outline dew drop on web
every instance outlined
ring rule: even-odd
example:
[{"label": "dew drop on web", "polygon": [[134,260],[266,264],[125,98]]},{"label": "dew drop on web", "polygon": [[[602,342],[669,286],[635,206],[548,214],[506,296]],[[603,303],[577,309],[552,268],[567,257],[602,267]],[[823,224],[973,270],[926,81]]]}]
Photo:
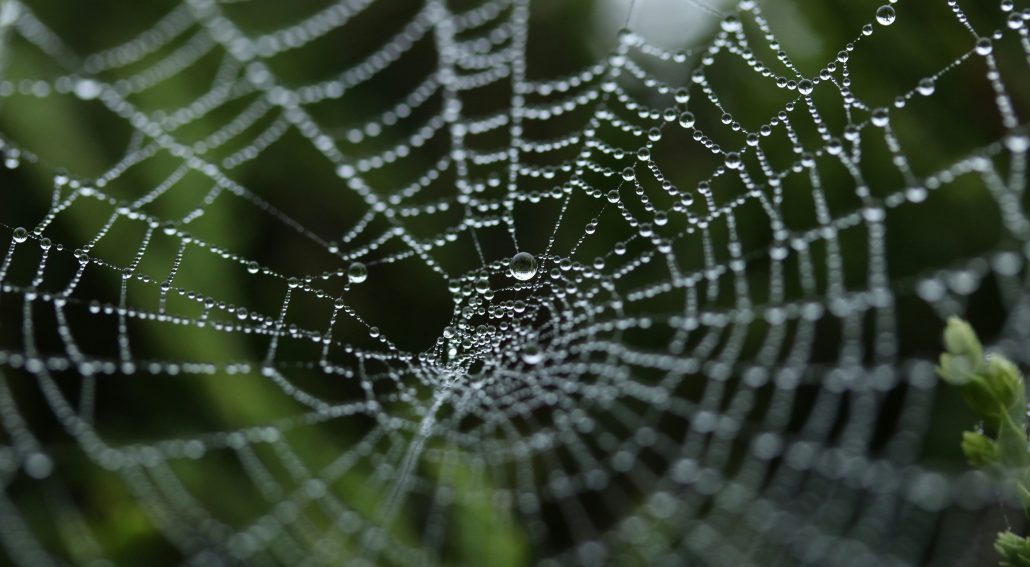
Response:
[{"label": "dew drop on web", "polygon": [[513,257],[509,265],[511,275],[521,281],[527,281],[533,278],[537,272],[537,262],[534,256],[526,252],[520,252]]}]

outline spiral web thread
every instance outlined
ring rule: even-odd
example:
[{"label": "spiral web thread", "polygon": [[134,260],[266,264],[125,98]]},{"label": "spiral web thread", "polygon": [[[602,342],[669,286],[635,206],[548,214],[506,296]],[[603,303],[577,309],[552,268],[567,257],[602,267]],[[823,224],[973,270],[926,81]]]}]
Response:
[{"label": "spiral web thread", "polygon": [[[963,53],[884,105],[865,101],[853,90],[849,62],[884,31],[894,12],[870,6],[868,24],[815,76],[795,67],[757,3],[745,0],[728,10],[703,2],[688,3],[708,38],[680,52],[650,44],[645,34],[623,31],[603,60],[563,79],[527,80],[529,0],[491,0],[463,11],[434,0],[412,11],[375,52],[327,79],[308,83],[278,78],[269,64],[337,31],[354,29],[372,0],[339,1],[268,33],[247,32],[226,14],[233,3],[187,0],[127,42],[89,56],[74,52],[25,2],[0,2],[4,63],[31,49],[60,71],[26,76],[0,75],[0,100],[69,100],[122,120],[132,131],[130,146],[101,176],[83,180],[2,132],[6,168],[38,170],[53,183],[45,215],[4,226],[11,240],[0,265],[3,344],[0,349],[0,550],[15,565],[103,564],[111,555],[72,493],[78,466],[96,469],[128,491],[140,515],[186,564],[313,565],[352,560],[405,565],[454,561],[467,510],[487,510],[496,533],[527,545],[532,561],[642,563],[888,565],[959,556],[969,511],[992,505],[997,496],[979,475],[936,469],[918,460],[937,388],[930,361],[901,354],[900,298],[923,303],[940,316],[966,312],[967,298],[983,286],[995,286],[1007,317],[995,344],[1023,363],[1029,362],[1025,202],[1027,134],[1007,85],[1025,76],[1030,49],[1023,13],[1001,1],[999,30],[975,28],[958,2],[940,3],[969,34]],[[188,435],[128,440],[104,435],[103,381],[149,381],[161,375],[233,383],[251,376],[276,388],[288,412],[262,421]],[[917,208],[969,178],[996,203],[1004,236],[992,250],[904,278],[889,274],[887,218],[895,211]],[[897,114],[943,94],[936,82],[965,67],[982,70],[1003,135],[931,171],[917,171],[892,125]],[[233,175],[289,139],[314,153],[338,175],[333,187],[357,214],[342,236],[319,234],[286,212],[308,187],[259,197]],[[424,272],[450,292],[454,315],[430,349],[412,352],[398,346],[350,296],[394,266]],[[297,258],[330,256],[332,268],[299,273],[261,264],[193,231],[207,211],[232,200],[292,240]],[[349,94],[421,51],[436,54],[422,81],[344,128],[321,124],[312,107],[346,104]],[[248,335],[262,345],[251,358],[228,360],[142,355],[135,330],[147,324],[195,334]],[[708,73],[729,60],[787,98],[760,124],[741,125],[730,115]],[[281,299],[271,309],[215,296],[188,272],[198,255]],[[210,87],[176,109],[148,109],[143,94],[163,88],[211,55],[221,61]],[[248,518],[224,517],[217,496],[196,488],[206,461],[228,470],[262,510]],[[128,171],[159,159],[176,163],[166,180],[123,197],[113,189]],[[665,174],[663,142],[706,163],[695,184],[679,186]],[[52,241],[47,230],[87,205],[100,227],[81,242]],[[335,425],[351,433],[315,462],[292,436]],[[184,216],[159,216],[153,203],[197,184],[206,187]],[[484,114],[465,113],[469,98],[497,85],[510,85],[506,106]],[[862,164],[869,156],[890,162],[895,181],[866,180]],[[512,277],[509,261],[523,250],[538,264],[525,281]],[[813,217],[806,227],[785,219],[798,193]],[[87,333],[117,344],[113,356],[80,347]],[[411,158],[430,154],[431,140],[445,140],[431,167],[412,172]],[[105,255],[104,240],[126,225],[139,231]],[[816,356],[818,337],[829,327],[838,335],[830,356]],[[27,184],[0,189],[6,203],[40,187]],[[849,185],[828,187],[822,182],[826,168],[841,170]],[[844,274],[850,253],[865,268],[858,284]],[[1001,70],[999,44],[1011,46],[1013,78]],[[550,122],[566,132],[546,140],[529,134]],[[758,222],[766,237],[759,245],[739,238]],[[345,386],[338,395],[312,384],[311,375]],[[158,240],[176,253],[148,264]],[[39,413],[62,430],[41,438]],[[292,316],[302,300],[321,318]],[[90,279],[115,297],[85,294]],[[44,401],[29,408],[14,384]],[[190,127],[203,119],[220,127],[200,134]],[[781,144],[789,160],[767,157],[771,145]],[[828,203],[834,191],[851,198],[843,208]],[[385,143],[373,154],[359,152],[369,140]],[[585,117],[576,128],[561,121],[576,112]],[[457,260],[448,247],[474,252]]]}]

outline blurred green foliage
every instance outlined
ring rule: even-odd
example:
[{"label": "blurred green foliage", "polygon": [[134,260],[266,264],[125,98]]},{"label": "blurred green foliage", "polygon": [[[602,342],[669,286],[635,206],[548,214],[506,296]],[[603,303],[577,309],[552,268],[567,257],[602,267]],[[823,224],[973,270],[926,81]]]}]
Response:
[{"label": "blurred green foliage", "polygon": [[[42,98],[16,95],[0,99],[0,134],[39,156],[39,162],[0,174],[0,222],[9,228],[40,219],[49,205],[54,167],[86,182],[105,173],[127,149],[149,143],[100,103],[57,94]],[[97,429],[114,442],[150,441],[261,424],[296,413],[296,405],[256,372],[248,375],[97,378]],[[932,269],[1015,244],[1000,227],[998,206],[980,181],[963,176],[919,206],[903,206],[888,212],[888,270],[898,292],[899,351],[902,356],[927,355],[935,350],[941,320],[913,295],[914,279]],[[125,564],[168,564],[174,553],[122,483],[83,458],[58,431],[33,384],[4,370],[10,388],[43,439],[57,442],[70,495],[102,547]],[[895,95],[971,50],[974,41],[943,2],[900,2],[897,23],[857,42],[849,64],[857,97],[875,106],[890,106]],[[926,175],[997,139],[1002,133],[981,60],[961,62],[938,82],[937,93],[893,113],[894,127],[914,170]],[[330,164],[293,130],[260,157],[231,172],[233,179],[319,235],[337,239],[361,217],[367,206],[345,189]],[[415,262],[372,267],[369,285],[352,290],[351,303],[401,348],[416,352],[430,346],[452,314],[445,282]],[[339,260],[282,229],[277,220],[241,200],[223,194],[188,228],[196,237],[287,274],[315,274],[339,268]],[[570,74],[602,58],[615,39],[596,35],[611,2],[533,0],[528,54],[530,79]],[[417,1],[391,0],[377,3],[342,30],[267,62],[284,85],[297,86],[334,75],[367,57],[420,9]],[[871,20],[875,2],[762,2],[783,47],[801,71],[813,74]],[[77,54],[91,53],[129,39],[179,4],[174,2],[32,0],[24,3]],[[452,510],[455,536],[444,549],[448,563],[475,565],[522,565],[536,556],[512,506],[459,497]],[[131,321],[134,355],[161,360],[260,361],[268,345],[263,337]],[[334,132],[389,107],[436,68],[431,34],[387,72],[338,101],[319,103],[308,110],[317,122]],[[210,296],[273,313],[287,286],[262,275],[253,276],[208,250],[190,247],[175,283]],[[184,486],[215,516],[235,525],[266,512],[268,504],[239,483],[239,463],[212,456],[174,468]],[[793,96],[723,53],[708,77],[733,118],[753,130]],[[154,116],[188,103],[211,88],[214,77],[230,63],[217,47],[172,78],[131,98],[132,104]],[[315,471],[358,441],[372,424],[355,418],[284,433],[299,460]],[[955,439],[974,419],[954,393],[942,391],[933,421],[923,458],[956,468],[962,466]],[[251,34],[276,30],[329,3],[324,0],[299,3],[255,0],[224,5],[225,13]],[[710,173],[714,159],[685,137],[663,140],[654,156],[678,186],[689,186]],[[70,71],[8,28],[5,33],[5,79],[50,79]],[[63,211],[47,235],[63,245],[67,272],[72,249],[93,237],[112,211],[86,202]],[[161,152],[111,181],[104,191],[131,201],[157,186],[180,166],[180,160]],[[331,382],[301,363],[317,359],[316,345],[286,345],[279,355],[295,380],[327,399],[341,401],[363,395],[352,387]],[[896,191],[904,185],[878,132],[863,132],[863,172],[876,194]],[[328,488],[362,516],[374,517],[382,501],[365,485],[377,474],[365,459]],[[160,218],[182,218],[211,188],[211,181],[193,173],[144,209]],[[447,149],[447,136],[440,136],[397,168],[384,168],[369,181],[388,192],[426,172]],[[547,203],[516,208],[520,235],[530,250],[543,246],[554,227],[559,204]],[[10,491],[36,532],[56,538],[66,519],[53,516],[32,487],[15,482]],[[476,494],[491,494],[490,475],[459,459],[446,470],[423,470],[419,473]],[[143,229],[118,223],[93,254],[119,266],[130,262]],[[191,142],[215,131],[261,95],[252,92],[174,133]],[[115,329],[92,317],[73,324],[84,351],[116,357]],[[847,285],[862,286],[868,273],[865,233],[841,234]],[[837,213],[857,206],[851,179],[841,167],[821,167],[829,208]],[[991,285],[970,298],[969,316],[980,329],[998,330],[1005,316]],[[793,230],[816,226],[803,178],[787,183],[787,221]],[[770,243],[767,217],[756,206],[739,209],[740,238],[752,252]],[[161,279],[177,253],[178,240],[156,235],[139,270]],[[717,110],[697,96],[698,123],[724,146],[743,146],[743,135],[721,127]],[[424,118],[416,115],[379,139],[339,145],[348,156],[368,155],[411,132]],[[511,92],[506,82],[468,97],[466,111],[477,115],[506,108]],[[417,546],[422,511],[412,504],[390,526],[391,540]],[[583,113],[527,125],[527,139],[548,139],[582,126]],[[467,243],[439,249],[435,258],[455,274],[475,267],[474,253]],[[84,278],[81,295],[117,301],[117,274],[100,272]],[[846,124],[838,92],[822,87],[813,95],[825,118],[837,132]],[[306,328],[325,328],[325,309],[297,300],[287,319]],[[836,357],[841,328],[821,325],[815,360]],[[99,77],[112,83],[139,71],[183,45],[179,39],[137,65]],[[978,30],[1003,26],[982,2],[962,3]],[[596,206],[574,196],[565,226],[581,226],[596,213]],[[770,161],[782,166],[795,156],[781,132],[766,146]],[[615,227],[584,246],[583,259],[627,235]],[[152,308],[158,298],[153,288],[131,284],[130,304]],[[767,295],[768,273],[756,262],[748,277],[757,298]],[[441,220],[412,220],[414,232],[435,234],[457,217],[441,215]],[[504,234],[480,234],[487,255],[503,256]],[[0,340],[6,348],[21,348],[20,328],[0,324]],[[1016,101],[1030,101],[1030,83],[1024,79],[1007,82]],[[770,61],[776,57],[753,27],[746,28],[757,52]],[[358,344],[367,340],[362,329],[341,329],[334,338]],[[196,306],[171,296],[169,311],[198,315]],[[14,300],[0,305],[3,321],[17,320]],[[322,516],[312,532],[296,531],[315,540],[332,520]],[[270,124],[269,116],[240,137],[248,142]],[[451,195],[453,179],[445,179],[429,196]],[[697,25],[714,32],[718,22],[699,13]],[[61,387],[74,392],[78,376],[60,376]],[[726,234],[714,227],[715,248],[725,250]],[[272,471],[285,487],[295,483],[285,471]],[[236,148],[231,145],[209,156],[215,163]],[[32,269],[32,261],[22,258],[13,273]],[[811,126],[799,133],[804,143],[814,143]],[[508,143],[503,139],[483,140],[483,149]],[[767,325],[756,321],[752,333],[760,338]],[[996,49],[1018,52],[1018,45],[999,44]],[[655,303],[653,311],[671,310],[673,304]],[[733,307],[728,294],[716,303]],[[339,542],[345,552],[358,542]],[[812,256],[825,257],[817,244]]]}]

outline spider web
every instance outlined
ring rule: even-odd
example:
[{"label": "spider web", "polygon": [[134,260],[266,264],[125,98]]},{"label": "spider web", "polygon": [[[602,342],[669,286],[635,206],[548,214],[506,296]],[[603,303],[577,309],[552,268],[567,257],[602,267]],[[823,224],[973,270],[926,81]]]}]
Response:
[{"label": "spider web", "polygon": [[[641,0],[623,15],[626,25],[599,62],[557,77],[532,78],[529,0],[491,0],[462,8],[437,0],[414,6],[346,0],[317,9],[276,7],[263,25],[253,3],[186,0],[118,46],[80,53],[30,2],[0,1],[1,114],[8,120],[79,121],[69,108],[88,108],[98,141],[123,133],[128,146],[95,170],[28,130],[2,130],[4,228],[11,241],[0,264],[0,541],[7,560],[19,565],[132,563],[153,552],[160,563],[286,565],[491,562],[902,565],[969,557],[972,519],[1000,497],[982,476],[923,456],[940,395],[930,360],[943,317],[973,312],[974,297],[986,296],[1000,315],[993,346],[1029,364],[1028,223],[1025,212],[1027,132],[1018,114],[1030,53],[1025,14],[1004,0],[980,23],[955,2],[938,3],[968,41],[911,82],[857,76],[869,46],[899,33],[928,33],[903,5],[863,7],[864,21],[841,21],[853,37],[816,70],[796,65],[760,3],[685,2],[679,8],[702,33],[696,46],[662,45],[634,26],[652,3]],[[943,139],[930,149],[907,143],[900,126],[922,106],[961,123],[987,117],[985,139]],[[964,208],[986,207],[998,220],[979,247],[912,260],[907,248],[959,231]],[[370,46],[358,41],[371,21],[393,31]],[[973,101],[959,95],[972,76],[979,82]],[[560,52],[561,38],[535,38]]]}]

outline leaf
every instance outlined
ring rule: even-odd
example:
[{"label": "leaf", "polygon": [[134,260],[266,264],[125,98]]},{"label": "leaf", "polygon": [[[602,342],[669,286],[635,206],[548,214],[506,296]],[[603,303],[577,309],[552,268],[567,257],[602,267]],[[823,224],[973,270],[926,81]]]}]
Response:
[{"label": "leaf", "polygon": [[970,431],[963,432],[962,447],[963,451],[967,459],[972,466],[979,468],[994,464],[998,461],[998,450],[994,442],[981,433]]},{"label": "leaf", "polygon": [[1007,408],[998,401],[994,391],[983,377],[977,376],[962,387],[964,399],[971,409],[982,417],[993,431],[997,426],[1002,416],[1007,414]]},{"label": "leaf", "polygon": [[1017,398],[1017,394],[1023,387],[1022,377],[1014,365],[1004,357],[998,356],[990,356],[982,373],[988,387],[997,401],[1007,409],[1013,405]]},{"label": "leaf", "polygon": [[1006,531],[999,534],[994,546],[1001,557],[1000,564],[1003,567],[1030,567],[1030,539],[1021,537],[1010,531]]},{"label": "leaf", "polygon": [[983,358],[983,350],[974,330],[969,323],[957,317],[950,317],[944,333],[944,341],[946,349],[952,354],[966,358],[971,362],[974,368],[979,365]]},{"label": "leaf", "polygon": [[1002,465],[1009,468],[1021,468],[1026,466],[1028,462],[1027,439],[1025,428],[1025,422],[1016,423],[1007,414],[1000,422],[996,444],[999,460]]},{"label": "leaf", "polygon": [[974,378],[974,366],[970,364],[967,358],[946,353],[940,355],[940,362],[936,372],[947,382],[954,385],[964,385]]}]

